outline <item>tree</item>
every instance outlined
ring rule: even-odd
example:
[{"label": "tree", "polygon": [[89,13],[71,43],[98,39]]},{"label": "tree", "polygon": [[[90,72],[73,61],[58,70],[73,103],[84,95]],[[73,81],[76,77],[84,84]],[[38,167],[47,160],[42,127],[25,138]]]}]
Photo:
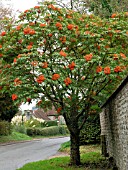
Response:
[{"label": "tree", "polygon": [[109,17],[113,14],[111,13],[122,12],[124,11],[124,12],[128,11],[127,2],[127,0],[100,0],[96,1],[92,0],[89,0],[89,10],[93,12],[94,14],[99,16],[102,17]]},{"label": "tree", "polygon": [[98,1],[92,0],[70,0],[67,2],[59,0],[55,0],[59,6],[64,7],[68,9],[72,9],[80,12],[81,13],[85,13],[92,12],[94,14],[99,16],[103,18],[104,17],[109,17],[113,14],[111,13],[122,12],[124,11],[124,12],[128,11],[127,0],[96,0]]},{"label": "tree", "polygon": [[3,93],[5,94],[0,93],[0,120],[7,120],[5,121],[11,122],[11,120],[13,117],[18,111],[18,107],[15,106],[12,102],[12,100],[9,94],[7,93]]},{"label": "tree", "polygon": [[[0,120],[5,120],[10,122],[12,118],[16,113],[18,111],[18,107],[14,106],[13,102],[12,104],[11,95],[10,97],[9,93],[5,92],[4,93],[0,93]],[[8,29],[14,21],[15,19],[15,17],[12,11],[11,7],[5,7],[2,2],[1,0],[0,2],[0,33],[4,30]],[[0,79],[1,83],[2,81],[6,82],[9,75],[8,76],[4,77],[6,76],[1,77]],[[2,67],[2,62],[0,62],[0,66]],[[0,44],[0,48],[1,50],[1,46]],[[0,85],[0,89],[2,88]]]},{"label": "tree", "polygon": [[80,165],[79,140],[80,131],[90,114],[95,114],[99,107],[112,93],[128,72],[127,67],[127,34],[126,30],[128,26],[127,23],[128,13],[117,14],[113,14],[109,20],[99,18],[93,15],[87,16],[74,11],[56,7],[52,3],[46,2],[41,6],[36,6],[33,8],[25,11],[20,16],[19,22],[17,25],[7,32],[2,32],[0,37],[1,51],[1,59],[4,65],[1,69],[2,75],[6,75],[11,74],[8,79],[8,83],[1,82],[2,90],[0,91],[8,91],[12,95],[12,99],[17,105],[21,102],[26,102],[32,99],[38,99],[37,105],[40,105],[43,109],[50,106],[54,106],[59,114],[63,115],[70,133],[71,145],[71,159],[70,161],[72,165]]},{"label": "tree", "polygon": [[[78,11],[80,13],[87,13],[87,12],[89,8],[89,4],[90,6],[89,0],[70,0],[66,1],[62,0],[55,0],[56,3],[59,7],[64,8],[70,10],[70,9],[73,10]],[[43,3],[43,0],[42,1]],[[39,3],[40,5],[40,2]]]},{"label": "tree", "polygon": [[9,26],[9,21],[10,23],[11,25],[15,20],[15,15],[13,13],[13,9],[10,7],[5,7],[2,2],[1,0],[0,3],[0,33],[3,29],[4,31],[7,25]]}]

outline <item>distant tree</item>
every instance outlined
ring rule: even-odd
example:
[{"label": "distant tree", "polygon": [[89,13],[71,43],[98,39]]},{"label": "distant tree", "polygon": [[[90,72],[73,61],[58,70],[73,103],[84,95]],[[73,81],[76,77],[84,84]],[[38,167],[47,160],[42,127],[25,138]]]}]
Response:
[{"label": "distant tree", "polygon": [[[13,101],[12,103],[11,97],[8,93],[4,91],[3,93],[0,93],[0,120],[5,120],[10,122],[12,118],[16,113],[18,111],[18,107],[14,106]],[[3,30],[7,30],[15,20],[15,17],[13,13],[13,9],[12,8],[8,6],[7,7],[2,3],[4,2],[0,1],[0,34]],[[0,77],[0,81],[3,82],[7,82],[8,76],[10,75],[5,76],[7,77],[4,76]],[[0,62],[0,67],[2,66],[2,62]],[[0,85],[0,89],[2,88]],[[0,48],[1,50],[1,45]]]},{"label": "distant tree", "polygon": [[[128,11],[128,1],[126,0],[96,0],[98,1],[92,0],[88,0],[89,7],[88,9],[96,15],[97,15],[103,18],[104,17],[109,17],[113,14],[111,13],[124,12]],[[87,0],[83,0],[85,1]]]},{"label": "distant tree", "polygon": [[104,17],[109,17],[113,14],[112,13],[121,12],[125,11],[124,12],[128,11],[128,1],[126,0],[70,0],[66,1],[56,0],[54,1],[61,7],[63,7],[68,9],[72,9],[80,12],[81,13],[86,13],[91,12],[103,18]]},{"label": "distant tree", "polygon": [[10,23],[11,25],[15,20],[15,16],[13,12],[13,9],[9,6],[5,6],[1,0],[0,2],[0,32],[4,30],[5,30],[6,26],[8,25],[9,27],[9,21]]}]

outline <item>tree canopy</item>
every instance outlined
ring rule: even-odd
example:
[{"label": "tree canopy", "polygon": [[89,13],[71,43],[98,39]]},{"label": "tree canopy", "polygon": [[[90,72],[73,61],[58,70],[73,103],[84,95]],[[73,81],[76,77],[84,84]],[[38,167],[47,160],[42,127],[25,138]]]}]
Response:
[{"label": "tree canopy", "polygon": [[[79,144],[79,135],[80,131],[89,114],[94,114],[99,107],[113,92],[128,72],[127,52],[127,38],[128,34],[127,30],[128,26],[127,21],[128,17],[128,13],[126,12],[120,14],[114,13],[109,20],[103,19],[93,15],[89,15],[81,14],[72,10],[68,10],[63,8],[58,8],[49,2],[45,2],[42,6],[35,6],[35,7],[24,11],[19,17],[19,21],[10,30],[1,32],[0,41],[0,56],[3,63],[1,70],[1,75],[10,75],[8,78],[8,82],[1,82],[1,92],[8,91],[12,95],[12,99],[17,105],[21,102],[30,102],[31,99],[36,99],[38,100],[37,104],[44,109],[48,106],[54,106],[59,114],[63,115],[71,135],[71,163],[78,165],[80,164]],[[81,119],[82,123],[78,124]]]}]

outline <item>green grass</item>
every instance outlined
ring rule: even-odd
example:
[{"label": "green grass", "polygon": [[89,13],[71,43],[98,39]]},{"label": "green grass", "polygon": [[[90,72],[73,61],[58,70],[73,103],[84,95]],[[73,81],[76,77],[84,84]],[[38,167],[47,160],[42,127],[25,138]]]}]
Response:
[{"label": "green grass", "polygon": [[[53,158],[49,160],[40,161],[26,164],[21,168],[17,170],[21,170],[59,170],[112,170],[107,168],[108,164],[107,160],[101,156],[100,151],[100,145],[86,145],[80,147],[81,159],[82,165],[78,167],[73,167],[69,165],[70,161],[70,157],[69,156],[63,157],[59,157]],[[12,132],[12,134],[8,136],[0,136],[0,143],[2,143],[16,141],[30,140],[34,138],[32,138],[24,134],[23,134],[16,132]],[[58,151],[69,153],[70,151],[70,141],[69,141],[62,144],[60,150]]]},{"label": "green grass", "polygon": [[[49,160],[40,161],[26,164],[21,168],[17,170],[21,170],[56,170],[112,170],[106,167],[108,167],[108,163],[106,159],[105,158],[101,156],[100,151],[100,145],[85,145],[80,147],[81,159],[81,165],[77,167],[73,166],[73,167],[69,165],[70,161],[70,157],[69,156],[63,157],[59,157],[53,158]],[[59,151],[69,153],[70,147],[70,141],[63,143],[60,148]]]},{"label": "green grass", "polygon": [[24,134],[17,132],[12,132],[12,134],[7,136],[0,136],[0,143],[12,142],[17,141],[31,140],[32,138]]},{"label": "green grass", "polygon": [[[112,170],[106,167],[108,167],[108,163],[106,159],[101,156],[100,150],[100,145],[86,145],[84,146],[80,146],[81,160],[81,166],[77,167],[73,167],[69,165],[70,161],[70,157],[69,156],[63,157],[59,157],[53,158],[49,160],[40,161],[26,164],[21,168],[17,170],[21,170],[60,170]],[[12,132],[12,134],[8,136],[0,136],[0,143],[2,143],[16,141],[30,140],[34,138],[32,138],[24,134],[23,134],[16,132]],[[60,150],[58,150],[65,153],[69,153],[70,151],[70,141],[69,141],[62,144]]]},{"label": "green grass", "polygon": [[82,165],[81,165],[78,167],[73,166],[73,167],[69,165],[70,158],[68,157],[63,157],[55,158],[48,160],[40,161],[32,163],[29,163],[25,165],[21,168],[17,170],[52,170],[50,169],[55,170],[109,170],[111,169],[106,169],[107,163],[107,161],[101,156],[99,152],[91,152],[82,155],[81,158]]},{"label": "green grass", "polygon": [[68,142],[64,142],[63,145],[62,143],[60,148],[59,151],[63,152],[67,150],[65,149],[70,149],[70,146],[71,142],[70,141],[66,141]]},{"label": "green grass", "polygon": [[[35,136],[31,137],[22,133],[17,132],[13,131],[11,135],[5,136],[0,136],[0,144],[3,143],[13,142],[18,141],[30,140],[35,139],[39,139],[48,137],[52,138],[50,137],[61,137],[59,136],[61,135],[50,136]],[[60,136],[69,136],[67,135],[62,135]]]},{"label": "green grass", "polygon": [[[94,144],[96,145],[86,145],[80,146],[80,153],[82,154],[90,152],[100,152],[101,150],[101,146],[98,144]],[[65,152],[69,154],[70,154],[70,141],[68,141],[66,142],[62,144],[61,143],[61,148],[58,150],[61,152]]]}]

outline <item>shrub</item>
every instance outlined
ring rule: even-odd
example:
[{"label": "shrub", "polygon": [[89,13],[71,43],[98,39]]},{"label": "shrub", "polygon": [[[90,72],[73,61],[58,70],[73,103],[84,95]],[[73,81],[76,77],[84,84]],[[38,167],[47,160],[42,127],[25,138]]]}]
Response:
[{"label": "shrub", "polygon": [[63,125],[59,126],[59,133],[63,135],[66,135],[67,131],[66,133],[66,126],[61,126]]},{"label": "shrub", "polygon": [[36,136],[35,128],[27,128],[26,131],[27,135],[32,136]]},{"label": "shrub", "polygon": [[93,115],[89,117],[88,118],[83,128],[80,133],[80,145],[89,144],[93,144],[100,143],[100,122],[99,115]]},{"label": "shrub", "polygon": [[51,121],[53,120],[48,120],[47,122],[46,120],[47,126],[48,127],[53,126],[57,126],[58,125],[57,120]]},{"label": "shrub", "polygon": [[26,134],[26,129],[24,125],[15,125],[14,127],[13,125],[13,130],[20,133]]},{"label": "shrub", "polygon": [[34,128],[30,127],[32,128],[27,128],[27,135],[32,136],[40,135],[41,136],[48,136],[61,135],[65,135],[67,130],[66,131],[66,127],[64,126],[51,126],[53,127],[41,128]]},{"label": "shrub", "polygon": [[19,115],[21,116],[17,115],[13,117],[11,121],[11,124],[15,126],[16,125],[21,125],[25,122],[27,121],[26,118],[26,116]]},{"label": "shrub", "polygon": [[66,134],[70,134],[69,130],[67,126],[68,125],[61,125],[65,127],[66,133]]},{"label": "shrub", "polygon": [[12,130],[12,127],[10,122],[4,121],[0,121],[0,135],[5,135],[6,136],[10,134],[11,134]]},{"label": "shrub", "polygon": [[24,125],[26,126],[24,127],[41,127],[41,122],[39,120],[35,119],[31,119],[26,121],[25,121]]},{"label": "shrub", "polygon": [[41,126],[42,128],[47,127],[48,127],[48,125],[46,121],[42,122],[41,121]]}]

